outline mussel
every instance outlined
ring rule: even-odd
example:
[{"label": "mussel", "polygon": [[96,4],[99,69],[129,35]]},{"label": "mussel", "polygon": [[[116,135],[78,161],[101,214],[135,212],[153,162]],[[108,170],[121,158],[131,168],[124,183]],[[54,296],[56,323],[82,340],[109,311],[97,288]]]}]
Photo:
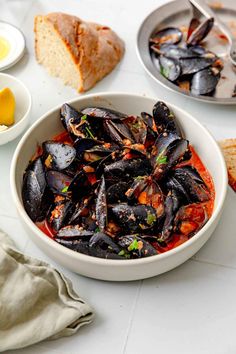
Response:
[{"label": "mussel", "polygon": [[118,245],[122,247],[122,251],[119,252],[119,255],[121,255],[129,259],[131,254],[133,258],[137,258],[153,256],[158,254],[157,250],[147,241],[143,238],[138,236],[139,235],[125,235],[127,236],[123,236],[119,237],[118,241]]},{"label": "mussel", "polygon": [[220,73],[219,69],[210,67],[210,68],[205,69],[198,72],[193,76],[191,84],[191,93],[195,95],[208,95],[212,93],[215,89],[217,85],[220,78]]},{"label": "mussel", "polygon": [[29,216],[34,222],[43,220],[45,218],[50,202],[50,193],[47,189],[47,185],[45,175],[45,170],[41,158],[39,157],[29,165],[27,171],[26,171],[23,179],[22,196],[24,206],[26,211]]},{"label": "mussel", "polygon": [[160,73],[166,78],[171,81],[176,81],[179,77],[181,74],[181,67],[179,63],[173,58],[171,58],[164,56],[161,55],[159,58],[160,68]]},{"label": "mussel", "polygon": [[155,226],[158,217],[157,216],[156,211],[152,206],[146,205],[129,205],[125,203],[119,203],[121,204],[114,205],[109,209],[111,214],[118,223],[120,225],[126,230],[128,230],[131,232],[141,232],[144,230],[150,229]]},{"label": "mussel", "polygon": [[67,144],[62,143],[53,141],[47,141],[42,144],[43,149],[44,159],[44,163],[48,169],[52,169],[59,170],[59,171],[64,170],[70,166],[74,160],[76,156],[76,151],[74,147]]},{"label": "mussel", "polygon": [[155,33],[151,36],[150,41],[150,43],[152,43],[160,45],[166,43],[170,44],[174,44],[179,43],[182,39],[183,35],[181,31],[177,28],[173,27],[169,27]]},{"label": "mussel", "polygon": [[201,42],[208,34],[212,28],[214,24],[214,18],[209,18],[193,30],[191,34],[189,36],[187,40],[187,44],[190,45],[195,45]]}]

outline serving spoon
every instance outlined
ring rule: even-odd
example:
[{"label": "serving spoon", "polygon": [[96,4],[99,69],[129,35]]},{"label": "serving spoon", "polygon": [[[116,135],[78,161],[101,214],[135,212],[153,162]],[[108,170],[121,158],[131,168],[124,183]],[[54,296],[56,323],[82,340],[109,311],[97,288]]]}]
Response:
[{"label": "serving spoon", "polygon": [[214,23],[223,33],[227,38],[229,43],[228,52],[230,60],[235,67],[236,65],[236,40],[229,29],[219,18],[206,3],[204,0],[189,0],[193,8],[193,14],[195,18],[199,19],[200,16],[203,15],[207,18],[214,18]]}]

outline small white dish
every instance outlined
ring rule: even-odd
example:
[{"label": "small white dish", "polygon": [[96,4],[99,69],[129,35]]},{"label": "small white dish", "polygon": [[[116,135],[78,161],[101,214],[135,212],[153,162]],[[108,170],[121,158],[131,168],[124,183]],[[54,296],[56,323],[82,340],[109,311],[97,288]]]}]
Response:
[{"label": "small white dish", "polygon": [[24,53],[25,49],[25,40],[24,36],[20,30],[12,25],[2,21],[0,21],[0,37],[7,41],[9,45],[9,53],[4,58],[0,60],[0,71],[6,70],[8,68],[12,66],[21,59]]},{"label": "small white dish", "polygon": [[[21,195],[23,176],[30,159],[34,154],[39,144],[46,140],[51,139],[56,135],[64,131],[60,119],[60,106],[49,111],[36,121],[24,135],[16,148],[11,167],[11,190],[20,220],[29,236],[47,255],[62,265],[73,271],[86,276],[98,279],[114,281],[127,281],[148,278],[168,271],[178,266],[194,255],[205,243],[210,237],[218,223],[223,209],[227,186],[227,171],[222,153],[217,143],[204,126],[184,110],[178,107],[166,102],[174,113],[186,136],[194,147],[213,178],[215,190],[215,202],[212,216],[199,232],[186,242],[167,252],[146,258],[126,260],[119,260],[98,258],[78,253],[61,245],[45,235],[33,222],[27,214],[24,208]],[[131,115],[138,114],[142,111],[151,112],[154,105],[158,99],[125,93],[102,93],[82,96],[68,102],[76,109],[80,110],[89,106],[101,106],[121,111]]]},{"label": "small white dish", "polygon": [[10,88],[14,95],[16,103],[15,112],[15,123],[6,130],[0,132],[0,145],[6,144],[14,139],[22,133],[26,128],[28,124],[30,115],[31,105],[31,96],[28,89],[26,87],[21,81],[10,75],[6,74],[0,73],[0,90],[6,87]]}]

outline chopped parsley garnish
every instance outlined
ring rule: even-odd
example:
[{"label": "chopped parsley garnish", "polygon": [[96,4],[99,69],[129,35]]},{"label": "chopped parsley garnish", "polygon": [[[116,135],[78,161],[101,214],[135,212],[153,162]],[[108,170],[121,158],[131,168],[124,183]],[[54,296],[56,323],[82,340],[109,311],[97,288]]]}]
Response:
[{"label": "chopped parsley garnish", "polygon": [[124,256],[125,255],[125,251],[123,250],[122,250],[117,254],[120,256]]},{"label": "chopped parsley garnish", "polygon": [[169,72],[169,70],[168,69],[161,66],[160,69],[160,71],[161,75],[167,78],[168,78]]},{"label": "chopped parsley garnish", "polygon": [[166,164],[168,159],[167,156],[163,156],[161,153],[156,159],[156,162],[159,164]]},{"label": "chopped parsley garnish", "polygon": [[87,119],[87,115],[86,114],[82,116],[81,119],[83,121],[85,121]]},{"label": "chopped parsley garnish", "polygon": [[70,186],[65,186],[61,191],[62,193],[66,193],[68,191],[68,187]]},{"label": "chopped parsley garnish", "polygon": [[85,127],[85,128],[87,132],[91,138],[95,139],[94,135],[92,133],[88,127]]},{"label": "chopped parsley garnish", "polygon": [[130,245],[128,247],[129,252],[130,251],[137,250],[138,248],[138,243],[137,239],[134,239]]},{"label": "chopped parsley garnish", "polygon": [[156,215],[149,212],[148,213],[147,217],[146,221],[147,219],[147,224],[150,225],[152,225],[156,220]]}]

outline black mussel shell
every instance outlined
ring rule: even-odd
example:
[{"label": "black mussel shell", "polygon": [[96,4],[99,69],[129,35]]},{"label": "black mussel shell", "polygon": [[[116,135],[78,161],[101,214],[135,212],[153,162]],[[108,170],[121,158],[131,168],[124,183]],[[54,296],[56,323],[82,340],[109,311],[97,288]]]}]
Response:
[{"label": "black mussel shell", "polygon": [[179,43],[182,39],[183,35],[181,31],[177,28],[173,27],[168,27],[161,30],[152,35],[150,39],[150,43],[158,44],[160,45],[165,43],[174,44]]},{"label": "black mussel shell", "polygon": [[107,208],[106,193],[106,189],[104,176],[102,176],[99,187],[96,202],[96,208],[95,206],[97,224],[101,232],[104,232],[107,222]]},{"label": "black mussel shell", "polygon": [[54,240],[58,243],[72,250],[83,254],[90,255],[89,250],[89,241],[85,241],[82,239],[74,239],[76,240],[61,238],[55,237]]},{"label": "black mussel shell", "polygon": [[209,194],[207,187],[199,174],[196,169],[189,167],[181,167],[183,168],[178,168],[174,170],[172,174],[183,187],[186,192],[189,196],[189,199],[193,202],[203,202],[208,201],[210,197]]},{"label": "black mussel shell", "polygon": [[177,80],[181,74],[181,67],[178,62],[177,60],[161,55],[159,58],[160,68],[160,72],[164,77],[173,82]]},{"label": "black mussel shell", "polygon": [[61,196],[56,196],[54,202],[54,209],[52,209],[48,217],[48,220],[51,227],[56,231],[60,230],[63,226],[67,225],[67,222],[73,212],[74,208],[74,204],[69,200],[65,197]]},{"label": "black mussel shell", "polygon": [[105,234],[101,232],[98,232],[93,235],[89,242],[89,251],[90,255],[101,258],[124,259],[120,255],[119,257],[119,253],[120,253],[122,249],[121,248],[118,244],[114,242],[112,238]]},{"label": "black mussel shell", "polygon": [[120,236],[118,240],[118,244],[124,249],[119,253],[124,255],[124,257],[128,258],[127,255],[131,255],[131,258],[136,258],[147,257],[152,256],[158,254],[157,250],[145,239],[136,235],[126,235],[124,236]]},{"label": "black mussel shell", "polygon": [[50,169],[53,169],[61,171],[67,168],[71,165],[74,160],[76,156],[76,151],[74,147],[70,145],[59,142],[53,141],[45,141],[42,145],[43,149],[44,161],[46,167]]},{"label": "black mussel shell", "polygon": [[71,135],[72,132],[71,125],[72,121],[74,124],[79,124],[82,116],[84,115],[82,114],[76,110],[71,106],[69,104],[65,103],[66,104],[63,104],[60,111],[60,115],[61,121],[64,127]]},{"label": "black mussel shell", "polygon": [[153,116],[157,127],[159,132],[165,131],[168,132],[172,132],[176,134],[180,137],[182,137],[182,133],[175,116],[173,112],[170,109],[164,102],[160,101],[156,102],[153,108]]},{"label": "black mussel shell", "polygon": [[174,225],[175,231],[179,232],[189,237],[191,237],[200,229],[201,229],[208,220],[208,217],[206,209],[204,205],[198,203],[196,204],[191,204],[186,206],[182,206],[178,211],[174,220]]},{"label": "black mussel shell", "polygon": [[127,200],[127,198],[125,194],[126,192],[129,188],[129,183],[122,181],[121,181],[111,185],[107,190],[107,201],[108,203],[112,203],[123,202]]},{"label": "black mussel shell", "polygon": [[110,209],[111,214],[118,223],[120,225],[124,228],[125,231],[138,232],[145,230],[150,229],[156,225],[157,219],[157,215],[155,210],[153,207],[145,205],[136,205],[132,206],[125,203],[121,203],[119,204],[113,205]]},{"label": "black mussel shell", "polygon": [[56,237],[57,238],[68,240],[84,239],[88,239],[92,237],[94,233],[91,231],[80,229],[82,228],[77,225],[69,225],[60,229],[57,234]]},{"label": "black mussel shell", "polygon": [[188,58],[180,59],[179,62],[180,65],[182,70],[182,75],[189,75],[193,74],[210,66],[214,63],[215,59],[215,57],[211,58],[202,57],[198,57],[196,58]]},{"label": "black mussel shell", "polygon": [[29,165],[23,179],[22,196],[24,206],[26,211],[29,216],[34,222],[43,220],[49,207],[50,199],[50,192],[48,192],[48,198],[44,198],[47,191],[47,187],[45,175],[45,170],[41,158],[38,158]]},{"label": "black mussel shell", "polygon": [[103,107],[87,107],[81,111],[84,114],[88,115],[92,117],[101,118],[108,120],[120,120],[124,119],[128,117],[127,114],[122,113],[114,110]]},{"label": "black mussel shell", "polygon": [[220,77],[220,73],[218,69],[216,68],[210,68],[212,67],[205,69],[198,72],[194,74],[192,79],[191,86],[191,93],[195,95],[208,95],[212,93],[215,89],[219,81]]},{"label": "black mussel shell", "polygon": [[187,44],[190,45],[195,45],[201,42],[208,34],[212,28],[214,24],[214,18],[209,18],[197,27],[191,34],[187,40]]},{"label": "black mussel shell", "polygon": [[174,220],[177,212],[181,205],[181,196],[177,190],[173,189],[171,190],[170,190],[165,200],[165,216],[164,223],[162,229],[161,236],[159,239],[160,242],[168,242],[170,239],[171,235],[173,231],[174,224]]},{"label": "black mussel shell", "polygon": [[170,58],[179,59],[190,58],[194,58],[198,55],[195,50],[191,47],[182,47],[175,45],[167,44],[163,44],[159,49],[159,54],[161,54]]},{"label": "black mussel shell", "polygon": [[129,180],[129,179],[134,177],[141,176],[151,173],[151,167],[150,163],[148,159],[133,159],[131,160],[120,160],[105,166],[104,171],[105,177],[109,177],[109,176],[120,179],[125,180]]},{"label": "black mussel shell", "polygon": [[52,170],[50,170],[46,172],[46,178],[47,184],[50,189],[53,193],[66,196],[67,195],[68,197],[68,188],[72,181],[72,177],[69,176],[61,172]]}]

